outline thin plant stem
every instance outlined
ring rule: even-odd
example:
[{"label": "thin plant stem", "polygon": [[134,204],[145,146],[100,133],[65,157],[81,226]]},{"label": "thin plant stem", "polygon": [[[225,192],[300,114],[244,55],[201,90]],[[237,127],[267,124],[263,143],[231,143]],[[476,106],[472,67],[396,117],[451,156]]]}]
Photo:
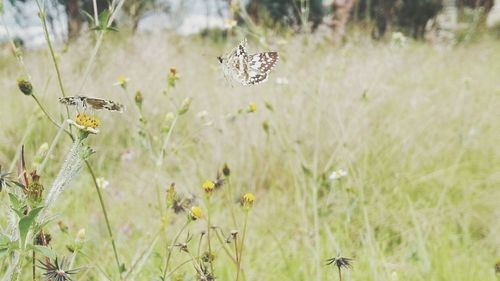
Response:
[{"label": "thin plant stem", "polygon": [[[58,80],[58,82],[62,96],[64,97],[66,96],[63,84],[59,67],[52,44],[50,38],[46,21],[45,16],[45,8],[42,8],[39,2],[39,0],[35,0],[36,3],[38,7],[40,19],[41,19],[42,25],[44,32],[45,37],[53,62],[56,72]],[[69,116],[69,112],[68,110],[68,114]]]},{"label": "thin plant stem", "polygon": [[[44,107],[40,102],[37,97],[33,94],[31,95],[39,107],[49,120],[54,125],[58,128],[62,129],[61,128],[61,127],[48,113]],[[65,130],[65,132],[71,135],[71,133],[69,131]]]},{"label": "thin plant stem", "polygon": [[216,236],[218,240],[221,245],[222,248],[229,258],[236,264],[237,264],[237,259],[231,255],[231,254],[229,250],[226,245],[225,240],[224,242],[219,232],[215,231]]},{"label": "thin plant stem", "polygon": [[[207,201],[206,199],[207,205],[207,240],[209,252],[209,255],[212,255],[211,242],[211,225],[210,206],[210,197],[207,197]],[[208,259],[210,260],[210,264],[211,274],[214,275],[214,269],[212,259]]]},{"label": "thin plant stem", "polygon": [[98,195],[99,200],[104,217],[107,228],[108,233],[112,246],[116,263],[120,278],[120,280],[123,280],[122,275],[121,265],[118,254],[115,241],[108,216],[106,206],[105,206],[101,191],[100,190],[95,174],[90,164],[86,159],[85,163],[94,183],[95,188]]},{"label": "thin plant stem", "polygon": [[[85,84],[89,77],[95,61],[95,59],[102,43],[106,30],[102,30],[104,31],[101,31],[94,47],[90,58],[84,73],[81,84],[79,88],[78,93],[82,91]],[[113,0],[112,4],[111,2],[111,7],[115,7],[112,10],[111,14],[106,27],[110,27],[114,20],[117,11],[120,10],[124,2],[124,0],[122,0],[116,4],[116,0]]]},{"label": "thin plant stem", "polygon": [[167,251],[168,251],[167,257],[164,270],[163,272],[163,276],[162,280],[166,280],[166,279],[168,268],[170,261],[173,248],[179,237],[189,224],[190,222],[189,218],[186,222],[176,235],[172,241],[170,245],[170,247],[167,247]]},{"label": "thin plant stem", "polygon": [[240,280],[239,279],[241,269],[242,253],[243,255],[244,244],[246,233],[248,218],[249,209],[245,211],[245,216],[243,230],[241,242],[241,246],[240,246],[238,263],[237,270],[237,274],[236,281]]}]

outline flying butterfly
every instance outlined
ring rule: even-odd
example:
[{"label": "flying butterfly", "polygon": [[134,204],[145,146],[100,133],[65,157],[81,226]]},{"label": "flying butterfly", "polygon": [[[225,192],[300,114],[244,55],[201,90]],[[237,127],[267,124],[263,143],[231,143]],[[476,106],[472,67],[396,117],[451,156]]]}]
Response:
[{"label": "flying butterfly", "polygon": [[75,106],[79,109],[84,109],[90,108],[95,110],[99,110],[104,109],[111,111],[123,112],[125,108],[122,104],[109,100],[91,97],[81,96],[71,96],[59,98],[59,102],[65,105],[71,106]]},{"label": "flying butterfly", "polygon": [[235,48],[225,55],[217,57],[225,75],[231,77],[235,80],[243,85],[256,85],[266,81],[268,79],[269,73],[277,63],[279,56],[277,52],[265,52],[248,55],[246,49],[247,41],[245,37]]}]

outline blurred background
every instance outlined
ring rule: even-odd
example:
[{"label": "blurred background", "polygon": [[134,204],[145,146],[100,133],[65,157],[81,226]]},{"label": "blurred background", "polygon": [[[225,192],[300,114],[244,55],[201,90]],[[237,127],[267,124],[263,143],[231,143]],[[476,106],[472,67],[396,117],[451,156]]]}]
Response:
[{"label": "blurred background", "polygon": [[[207,179],[220,183],[222,167],[231,167],[225,183],[212,197],[211,222],[226,233],[242,229],[243,210],[238,206],[243,194],[250,192],[257,198],[249,216],[243,261],[244,281],[339,280],[337,268],[326,265],[326,260],[339,255],[353,259],[342,280],[411,281],[498,281],[500,277],[500,83],[500,0],[171,0],[67,0],[0,0],[0,177],[22,178],[21,161],[29,172],[37,171],[47,194],[62,168],[73,141],[57,127],[76,115],[74,107],[66,108],[57,101],[62,96],[84,95],[113,100],[127,106],[123,114],[103,110],[94,112],[101,122],[99,132],[84,141],[95,150],[86,168],[73,178],[49,212],[56,218],[43,229],[52,236],[51,249],[60,257],[76,255],[74,267],[82,268],[74,280],[129,280],[204,281],[191,266],[179,267],[175,278],[166,278],[166,253],[192,206],[198,205],[208,213],[203,184]],[[266,83],[250,87],[227,83],[216,56],[229,52],[245,36],[248,40],[248,53],[278,51],[280,59]],[[214,271],[217,281],[237,280],[232,260],[218,248]],[[12,214],[8,192],[16,189],[15,185],[0,192],[0,235],[14,225],[5,214]],[[165,197],[172,182],[184,204],[184,212],[173,212]],[[20,280],[32,280],[31,256],[25,255],[19,262]],[[195,237],[189,246],[194,250],[201,231],[209,226],[204,218],[186,229]],[[0,275],[12,266],[0,240]],[[187,255],[176,248],[171,262],[182,265]],[[76,240],[83,243],[77,256],[71,249]]]},{"label": "blurred background", "polygon": [[[346,29],[356,29],[366,31],[365,36],[369,36],[376,40],[383,40],[389,37],[395,32],[399,32],[408,37],[429,42],[450,41],[457,43],[472,40],[480,33],[489,30],[500,36],[500,5],[493,0],[247,0],[243,1],[231,0],[139,0],[135,1],[125,1],[114,24],[117,28],[135,33],[170,30],[183,35],[199,34],[212,37],[225,36],[234,25],[247,27],[255,31],[288,34],[311,32],[323,33],[325,37],[336,43],[346,39]],[[93,27],[93,0],[51,0],[45,2],[50,32],[56,41],[63,42],[75,39]],[[5,19],[3,24],[8,26],[17,43],[29,47],[38,47],[44,43],[43,31],[38,22],[35,1],[15,0],[4,0]],[[109,2],[100,0],[96,2],[98,15],[109,8]],[[0,42],[6,43],[7,38],[6,31],[0,27]]]}]

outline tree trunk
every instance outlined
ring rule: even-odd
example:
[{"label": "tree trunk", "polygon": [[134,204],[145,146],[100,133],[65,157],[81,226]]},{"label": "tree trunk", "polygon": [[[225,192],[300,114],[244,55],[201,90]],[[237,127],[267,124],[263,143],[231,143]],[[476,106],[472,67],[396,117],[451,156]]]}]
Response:
[{"label": "tree trunk", "polygon": [[81,23],[80,10],[79,1],[77,0],[69,0],[65,1],[65,8],[67,16],[68,30],[68,38],[70,41],[75,39],[78,37],[79,31],[80,31],[82,22]]},{"label": "tree trunk", "polygon": [[345,35],[345,29],[355,2],[355,0],[334,0],[332,6],[333,4],[333,18],[332,22],[333,36],[334,43],[337,44],[341,43]]}]

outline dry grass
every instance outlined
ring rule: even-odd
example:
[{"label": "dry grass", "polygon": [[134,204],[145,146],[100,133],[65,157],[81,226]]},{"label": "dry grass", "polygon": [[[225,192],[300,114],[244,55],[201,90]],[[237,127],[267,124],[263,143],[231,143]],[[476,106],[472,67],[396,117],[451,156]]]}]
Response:
[{"label": "dry grass", "polygon": [[[283,58],[267,83],[256,87],[232,87],[225,82],[215,58],[233,44],[219,45],[197,39],[155,35],[111,39],[99,55],[96,68],[83,91],[87,95],[108,98],[126,103],[128,110],[124,115],[101,113],[102,133],[92,138],[90,144],[97,152],[90,160],[99,176],[110,180],[105,195],[120,254],[127,266],[145,249],[160,224],[155,185],[164,190],[173,181],[180,192],[200,195],[201,184],[227,162],[231,168],[234,199],[248,190],[257,195],[257,202],[251,214],[245,252],[244,267],[247,280],[337,280],[336,270],[325,266],[325,260],[341,252],[345,256],[354,258],[353,270],[346,274],[346,280],[496,280],[494,265],[500,254],[500,188],[500,149],[499,145],[500,109],[500,43],[488,41],[466,47],[444,48],[413,44],[404,50],[366,42],[333,48],[326,44],[305,44],[303,38],[290,39],[287,45],[271,45]],[[69,226],[69,234],[61,233],[54,222],[50,226],[56,252],[66,253],[65,244],[70,243],[80,228],[87,229],[86,256],[77,260],[77,265],[89,265],[78,280],[102,280],[96,265],[113,275],[114,260],[97,199],[88,174],[83,172],[63,195],[54,213]],[[33,155],[42,143],[51,141],[57,130],[35,109],[34,103],[16,90],[15,80],[21,74],[14,60],[7,62],[0,70],[1,101],[0,106],[0,164],[8,166],[20,143],[25,128],[31,126],[25,141],[27,155]],[[189,112],[181,117],[174,131],[164,165],[159,171],[138,137],[138,117],[132,100],[136,90],[142,90],[148,130],[159,132],[166,114],[174,110],[186,96],[193,99]],[[50,59],[44,51],[24,54],[40,99],[54,116],[62,116],[66,111],[57,102],[58,90]],[[72,95],[76,94],[91,43],[84,40],[59,56],[66,89]],[[164,241],[158,244],[136,280],[150,280],[159,275]],[[70,142],[66,140],[59,144],[42,179],[51,182]],[[232,227],[228,205],[216,204],[213,223],[229,231]],[[163,95],[168,69],[175,66],[181,77],[175,89]],[[216,271],[220,280],[232,280],[234,269],[221,257]],[[327,181],[328,175],[337,168],[345,168],[349,175],[340,181]],[[126,92],[113,84],[121,74],[130,78]],[[244,113],[250,101],[257,104],[257,112]],[[286,77],[290,83],[282,86],[276,83],[277,77]],[[127,150],[134,154],[133,160],[120,160]],[[250,51],[264,50],[255,42],[250,42]],[[183,221],[183,216],[172,221],[172,229]],[[269,125],[269,134],[262,127],[263,121]],[[201,111],[208,112],[204,120],[198,116]],[[266,109],[265,103],[272,105],[274,111]],[[4,192],[1,202],[8,202]],[[198,233],[196,224],[190,232]]]}]

